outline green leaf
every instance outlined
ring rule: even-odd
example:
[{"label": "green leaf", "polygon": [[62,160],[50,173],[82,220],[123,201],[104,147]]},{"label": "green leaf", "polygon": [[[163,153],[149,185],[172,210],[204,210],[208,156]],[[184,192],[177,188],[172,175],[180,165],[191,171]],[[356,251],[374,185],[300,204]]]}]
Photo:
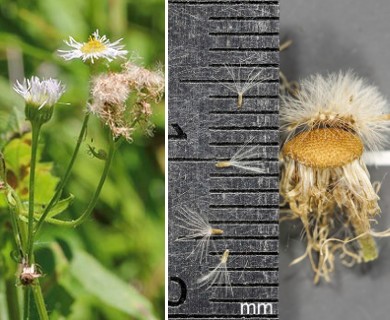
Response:
[{"label": "green leaf", "polygon": [[[31,134],[27,133],[20,138],[12,139],[5,147],[3,153],[8,174],[7,176],[8,184],[12,186],[17,192],[22,200],[28,200],[29,174],[31,154]],[[49,162],[38,162],[36,166],[35,193],[35,200],[37,203],[44,204],[50,201],[54,194],[59,178],[52,174],[53,168],[53,163]],[[43,145],[41,143],[38,147],[37,156],[39,160],[41,158]]]},{"label": "green leaf", "polygon": [[9,142],[5,147],[3,153],[6,164],[7,170],[11,170],[18,177],[22,167],[28,167],[30,162],[31,152],[31,134],[27,134],[20,138],[14,139]]},{"label": "green leaf", "polygon": [[[100,263],[87,253],[80,251],[74,251],[73,258],[70,263],[69,271],[72,279],[78,282],[80,286],[78,289],[76,285],[68,286],[70,278],[64,277],[63,285],[73,291],[73,294],[79,294],[83,292],[91,297],[97,298],[99,302],[128,314],[136,319],[145,320],[152,320],[156,319],[152,313],[152,308],[150,302],[132,287],[103,267]],[[79,290],[81,286],[83,290]],[[73,288],[77,290],[72,290]]]},{"label": "green leaf", "polygon": [[[58,201],[56,205],[54,205],[50,211],[50,212],[47,217],[52,218],[61,213],[65,211],[72,203],[74,199],[74,195],[70,194],[70,196],[69,197],[62,200]],[[36,204],[35,207],[35,214],[40,217],[43,213],[46,207],[46,205],[42,204]]]},{"label": "green leaf", "polygon": [[[39,163],[36,165],[35,188],[35,201],[38,203],[46,203],[50,201],[53,196],[55,192],[56,187],[60,179],[52,175],[53,164],[48,162],[46,163]],[[30,176],[29,173],[20,183],[27,188],[28,188]],[[27,197],[22,196],[22,199],[27,199]]]}]

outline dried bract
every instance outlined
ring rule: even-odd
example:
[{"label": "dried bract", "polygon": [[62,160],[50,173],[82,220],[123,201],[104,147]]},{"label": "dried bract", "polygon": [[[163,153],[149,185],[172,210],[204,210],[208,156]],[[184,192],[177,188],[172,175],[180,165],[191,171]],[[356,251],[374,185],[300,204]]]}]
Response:
[{"label": "dried bract", "polygon": [[21,272],[19,276],[20,283],[25,286],[32,285],[34,282],[34,280],[39,278],[42,277],[42,273],[40,272],[35,264],[30,265],[30,266],[26,264],[22,264],[22,268]]}]

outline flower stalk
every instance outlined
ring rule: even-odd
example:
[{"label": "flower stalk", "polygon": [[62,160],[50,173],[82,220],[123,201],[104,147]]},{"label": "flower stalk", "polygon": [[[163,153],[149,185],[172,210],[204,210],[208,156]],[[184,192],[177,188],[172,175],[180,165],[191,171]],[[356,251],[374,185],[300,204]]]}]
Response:
[{"label": "flower stalk", "polygon": [[118,148],[122,140],[114,140],[110,133],[109,145],[109,149],[107,158],[105,162],[104,168],[97,187],[87,207],[80,217],[74,220],[66,221],[55,219],[50,219],[57,225],[65,226],[70,227],[76,227],[78,226],[87,220],[95,207],[102,189],[104,185],[106,179],[108,175],[111,164],[114,157],[115,152]]},{"label": "flower stalk", "polygon": [[76,159],[80,149],[80,147],[85,136],[88,125],[90,115],[89,112],[86,112],[80,132],[76,145],[66,171],[63,178],[58,186],[55,194],[41,216],[36,225],[35,230],[35,235],[37,235],[42,225],[45,221],[53,206],[57,203],[60,198],[64,188],[67,183],[69,178]]},{"label": "flower stalk", "polygon": [[30,168],[29,191],[29,195],[28,218],[28,233],[27,246],[26,250],[27,260],[29,263],[33,263],[32,258],[33,251],[34,233],[34,215],[35,193],[35,176],[37,156],[38,143],[39,135],[41,127],[41,124],[37,123],[32,123],[32,133],[31,156]]}]

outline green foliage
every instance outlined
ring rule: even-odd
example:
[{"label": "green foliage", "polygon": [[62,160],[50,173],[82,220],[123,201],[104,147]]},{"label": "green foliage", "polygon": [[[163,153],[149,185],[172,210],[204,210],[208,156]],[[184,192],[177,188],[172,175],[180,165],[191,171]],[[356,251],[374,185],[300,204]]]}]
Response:
[{"label": "green foliage", "polygon": [[[7,170],[8,182],[17,192],[22,200],[28,201],[28,191],[30,166],[31,144],[31,134],[29,133],[19,138],[13,139],[5,147],[3,151],[6,166]],[[38,162],[36,169],[36,183],[35,194],[36,203],[41,206],[49,202],[53,196],[57,185],[60,179],[52,175],[53,166],[53,162]],[[41,158],[42,149],[41,146],[38,150],[38,159]]]},{"label": "green foliage", "polygon": [[[140,306],[158,318],[164,318],[164,102],[154,108],[155,137],[150,138],[135,134],[133,144],[123,144],[116,155],[98,204],[90,220],[76,229],[66,229],[46,224],[38,240],[38,251],[37,260],[45,274],[41,281],[46,301],[50,307],[51,319],[149,319],[153,317],[140,315]],[[36,215],[39,216],[53,193],[59,177],[63,175],[77,138],[88,97],[89,68],[80,61],[64,62],[56,55],[55,50],[66,47],[62,41],[72,35],[78,41],[86,41],[89,34],[98,29],[112,40],[123,38],[123,43],[135,58],[140,57],[136,62],[152,67],[164,62],[164,0],[117,0],[113,1],[103,0],[39,0],[34,2],[23,0],[0,0],[0,94],[0,149],[4,154],[8,171],[14,174],[18,192],[25,202],[28,191],[29,134],[23,134],[29,130],[24,121],[22,99],[11,90],[13,82],[26,76],[57,77],[66,84],[67,90],[61,101],[68,105],[56,105],[54,120],[44,126],[39,153],[41,160],[37,168]],[[104,162],[92,154],[90,148],[101,155],[103,150],[107,150],[106,129],[99,121],[92,119],[68,186],[63,196],[64,200],[58,203],[50,215],[63,219],[73,219],[79,216],[88,202],[100,176]],[[8,245],[1,250],[0,261],[10,259],[12,238],[9,231],[8,212],[0,207],[0,240]],[[4,309],[5,286],[0,273],[0,319],[7,319]],[[59,261],[57,251],[47,245],[52,243],[62,248],[65,260]],[[3,241],[4,237],[11,240]]]}]

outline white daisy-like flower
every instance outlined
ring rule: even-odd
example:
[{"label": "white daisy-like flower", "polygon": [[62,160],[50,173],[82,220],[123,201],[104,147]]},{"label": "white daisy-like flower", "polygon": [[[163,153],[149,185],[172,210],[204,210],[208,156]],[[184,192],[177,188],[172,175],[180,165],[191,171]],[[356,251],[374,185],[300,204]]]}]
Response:
[{"label": "white daisy-like flower", "polygon": [[24,79],[21,84],[18,80],[14,86],[14,90],[24,98],[27,104],[35,106],[39,109],[46,107],[52,107],[58,101],[65,91],[65,87],[59,80],[53,79],[40,80],[38,77],[34,76],[29,79]]},{"label": "white daisy-like flower", "polygon": [[129,51],[123,49],[124,45],[119,44],[122,38],[112,43],[110,41],[105,35],[101,36],[100,37],[98,29],[90,37],[88,42],[81,43],[76,41],[73,37],[69,37],[69,40],[64,42],[73,49],[69,50],[58,50],[60,56],[66,60],[78,59],[81,58],[84,62],[88,60],[92,63],[96,60],[101,58],[105,58],[110,62],[118,57],[126,58],[125,57]]}]

